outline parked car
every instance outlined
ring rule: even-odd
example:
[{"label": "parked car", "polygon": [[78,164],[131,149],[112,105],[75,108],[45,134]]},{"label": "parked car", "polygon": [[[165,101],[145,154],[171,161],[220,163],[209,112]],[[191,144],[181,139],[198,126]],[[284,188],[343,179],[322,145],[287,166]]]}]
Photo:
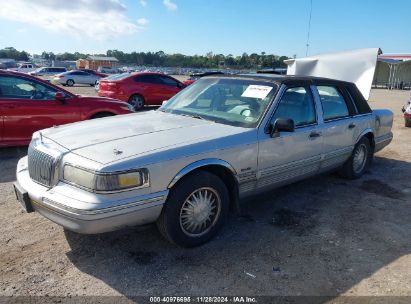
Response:
[{"label": "parked car", "polygon": [[188,86],[195,82],[197,80],[203,77],[208,76],[217,75],[221,75],[225,73],[218,71],[214,71],[216,72],[207,72],[191,74],[189,78],[183,82],[184,84],[184,85]]},{"label": "parked car", "polygon": [[158,73],[143,72],[141,73],[130,73],[121,74],[122,76],[115,79],[101,79],[99,82],[99,90],[98,95],[104,97],[109,97],[119,99],[127,102],[133,106],[136,111],[141,109],[146,105],[161,105],[163,101],[167,100],[173,96],[186,86],[185,85],[173,77]]},{"label": "parked car", "polygon": [[20,72],[24,73],[28,73],[33,71],[37,69],[37,68],[34,64],[30,63],[22,63],[17,66],[17,68],[10,68],[6,70]]},{"label": "parked car", "polygon": [[157,222],[159,230],[170,242],[187,247],[200,245],[214,236],[223,224],[230,206],[239,206],[239,199],[324,172],[339,169],[346,178],[355,179],[361,177],[370,165],[374,153],[391,143],[393,114],[390,110],[371,110],[364,98],[354,84],[335,80],[309,77],[265,75],[261,74],[202,78],[171,99],[158,110],[105,119],[104,124],[95,120],[41,131],[34,134],[27,156],[20,160],[17,167],[17,181],[15,187],[18,198],[28,212],[35,211],[70,230],[82,233],[99,233],[133,225]]},{"label": "parked car", "polygon": [[29,144],[32,134],[38,130],[73,122],[113,115],[131,113],[131,107],[126,103],[107,98],[78,96],[73,94],[36,77],[20,73],[8,71],[0,71],[0,147],[11,146],[23,146]]},{"label": "parked car", "polygon": [[67,72],[67,69],[64,67],[42,67],[28,73],[33,76],[52,76],[60,73]]},{"label": "parked car", "polygon": [[115,74],[119,72],[119,69],[118,68],[110,67],[104,67],[100,66],[100,68],[99,66],[97,70],[99,73],[114,74]]},{"label": "parked car", "polygon": [[403,106],[402,111],[404,113],[404,117],[405,127],[411,127],[411,97],[410,100]]},{"label": "parked car", "polygon": [[102,78],[109,76],[110,75],[106,73],[102,73],[91,69],[79,69],[79,71],[82,71],[92,74],[99,76]]},{"label": "parked car", "polygon": [[73,86],[76,84],[80,84],[94,86],[99,79],[101,79],[101,77],[96,75],[81,71],[76,70],[70,71],[58,74],[50,81],[55,84],[60,84],[64,86]]}]

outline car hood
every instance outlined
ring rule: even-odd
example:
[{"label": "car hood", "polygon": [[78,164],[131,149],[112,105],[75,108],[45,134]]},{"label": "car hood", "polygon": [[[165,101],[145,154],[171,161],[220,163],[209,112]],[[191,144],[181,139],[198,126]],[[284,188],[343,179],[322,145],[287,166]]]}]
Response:
[{"label": "car hood", "polygon": [[88,102],[102,101],[106,102],[110,102],[125,105],[123,104],[128,104],[125,102],[117,99],[106,97],[100,97],[90,96],[80,95],[76,95],[81,101]]},{"label": "car hood", "polygon": [[105,164],[134,156],[145,156],[150,153],[154,153],[166,149],[181,147],[245,132],[249,129],[225,125],[199,119],[156,111],[146,112],[98,119],[76,123],[68,125],[55,127],[41,131],[42,136],[53,141],[74,153],[83,157]]}]

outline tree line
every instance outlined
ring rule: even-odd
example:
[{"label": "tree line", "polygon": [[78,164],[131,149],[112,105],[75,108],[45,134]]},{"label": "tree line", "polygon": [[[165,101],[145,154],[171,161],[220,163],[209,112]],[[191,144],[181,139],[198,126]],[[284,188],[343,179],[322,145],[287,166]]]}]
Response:
[{"label": "tree line", "polygon": [[[210,52],[204,55],[167,54],[163,51],[153,52],[135,52],[127,53],[117,50],[109,50],[104,54],[93,54],[99,56],[108,56],[117,58],[121,64],[130,65],[134,65],[178,67],[209,68],[222,68],[226,67],[233,68],[285,68],[284,60],[289,58],[286,56],[280,56],[263,52],[259,54],[255,53],[250,54],[244,53],[240,56],[217,54]],[[85,59],[91,54],[86,54],[77,52],[71,53],[67,52],[59,54],[43,51],[40,57],[47,60],[72,61],[80,59]],[[9,58],[17,60],[29,60],[29,54],[24,51],[20,52],[13,48],[0,49],[0,58]]]}]

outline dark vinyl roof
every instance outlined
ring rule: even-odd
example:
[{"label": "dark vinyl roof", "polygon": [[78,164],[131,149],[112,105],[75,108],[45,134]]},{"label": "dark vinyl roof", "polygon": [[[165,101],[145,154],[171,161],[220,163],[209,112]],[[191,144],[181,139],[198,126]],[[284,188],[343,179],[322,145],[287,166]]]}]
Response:
[{"label": "dark vinyl roof", "polygon": [[266,74],[260,73],[257,74],[252,73],[248,74],[224,75],[205,76],[208,78],[214,77],[219,78],[247,79],[279,83],[292,82],[296,81],[316,83],[344,84],[351,84],[350,82],[320,77],[309,76],[289,75]]}]

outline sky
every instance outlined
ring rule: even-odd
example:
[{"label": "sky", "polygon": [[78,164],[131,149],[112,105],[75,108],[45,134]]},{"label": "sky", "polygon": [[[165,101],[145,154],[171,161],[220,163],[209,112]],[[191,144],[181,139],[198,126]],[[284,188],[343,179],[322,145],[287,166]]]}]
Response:
[{"label": "sky", "polygon": [[[44,51],[61,52],[104,53],[109,49],[115,49],[127,52],[163,51],[167,53],[180,53],[188,55],[204,55],[210,51],[216,54],[235,55],[259,53],[304,57],[306,53],[306,48],[311,0],[68,0],[0,0],[0,48],[12,46],[19,50],[25,50],[31,53],[40,53]],[[362,48],[379,47],[386,53],[411,53],[411,0],[312,0],[312,15],[308,55]]]}]

